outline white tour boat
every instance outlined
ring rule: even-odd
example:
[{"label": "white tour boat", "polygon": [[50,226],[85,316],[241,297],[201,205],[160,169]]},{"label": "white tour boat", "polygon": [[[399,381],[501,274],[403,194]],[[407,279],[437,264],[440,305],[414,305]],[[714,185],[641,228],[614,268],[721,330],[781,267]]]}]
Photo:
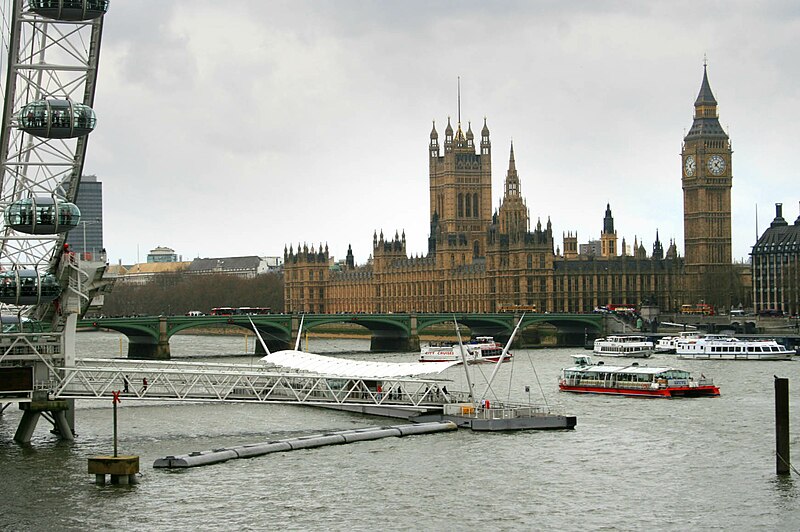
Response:
[{"label": "white tour boat", "polygon": [[[465,350],[466,358],[469,363],[480,362],[497,362],[501,357],[503,350],[503,345],[497,342],[490,336],[478,336],[469,343],[463,345]],[[419,362],[438,362],[461,361],[461,356],[459,349],[459,345],[432,345],[422,346],[419,358]],[[511,359],[513,355],[509,352],[503,357],[503,361],[507,361]]]},{"label": "white tour boat", "polygon": [[692,332],[682,332],[677,336],[666,336],[659,339],[655,346],[655,353],[670,354],[675,354],[677,342],[681,340],[695,339],[700,338],[702,334],[693,330]]},{"label": "white tour boat", "polygon": [[676,343],[676,351],[678,358],[685,359],[734,360],[790,360],[795,351],[788,349],[774,340],[760,339],[749,339],[745,340],[723,335],[707,335],[701,338],[681,340]]},{"label": "white tour boat", "polygon": [[638,335],[610,335],[604,338],[595,339],[593,352],[599,356],[612,357],[647,358],[653,354],[654,350],[653,342],[648,341],[646,337]]}]

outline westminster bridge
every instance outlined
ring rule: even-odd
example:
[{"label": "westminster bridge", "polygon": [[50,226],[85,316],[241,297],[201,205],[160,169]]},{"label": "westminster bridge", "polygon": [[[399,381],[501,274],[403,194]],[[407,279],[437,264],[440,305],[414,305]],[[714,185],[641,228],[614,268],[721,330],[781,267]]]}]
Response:
[{"label": "westminster bridge", "polygon": [[[602,314],[530,313],[523,316],[511,313],[482,314],[456,313],[404,314],[400,313],[378,314],[356,314],[303,314],[303,332],[328,324],[355,324],[370,330],[372,351],[418,351],[420,347],[419,334],[430,327],[455,321],[469,328],[474,336],[492,336],[505,344],[521,316],[520,337],[514,342],[521,346],[535,341],[537,326],[545,325],[555,332],[559,345],[582,345],[608,331],[610,317]],[[169,340],[174,334],[191,329],[199,329],[223,325],[236,326],[252,331],[256,328],[270,351],[286,349],[294,345],[300,329],[301,315],[281,314],[263,315],[110,317],[82,320],[78,322],[78,329],[100,329],[113,330],[125,335],[129,339],[128,358],[141,359],[168,359],[170,355]],[[256,352],[262,352],[262,347],[257,343]]]}]

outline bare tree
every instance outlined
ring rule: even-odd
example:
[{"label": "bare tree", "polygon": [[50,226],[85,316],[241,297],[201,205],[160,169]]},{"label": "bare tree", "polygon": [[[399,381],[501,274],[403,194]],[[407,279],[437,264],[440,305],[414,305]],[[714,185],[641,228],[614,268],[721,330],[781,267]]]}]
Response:
[{"label": "bare tree", "polygon": [[108,316],[131,315],[179,315],[196,309],[206,313],[215,307],[270,307],[275,312],[282,312],[284,308],[283,293],[283,276],[279,273],[269,273],[246,279],[224,274],[198,275],[168,273],[154,276],[148,283],[139,286],[118,281],[110,294],[106,296],[102,313]]}]

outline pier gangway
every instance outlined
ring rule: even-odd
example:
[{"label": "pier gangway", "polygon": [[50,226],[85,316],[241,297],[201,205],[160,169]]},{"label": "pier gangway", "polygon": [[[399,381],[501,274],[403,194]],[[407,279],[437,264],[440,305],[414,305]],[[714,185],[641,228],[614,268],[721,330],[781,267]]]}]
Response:
[{"label": "pier gangway", "polygon": [[305,405],[405,419],[410,419],[420,415],[441,413],[445,404],[466,400],[461,394],[448,393],[444,384],[449,381],[439,378],[402,377],[374,379],[348,377],[282,370],[273,366],[211,362],[151,361],[124,359],[80,358],[72,365],[61,368],[62,378],[50,386],[52,399],[111,399],[114,392],[121,392],[121,398],[148,401],[208,402],[248,402]]}]

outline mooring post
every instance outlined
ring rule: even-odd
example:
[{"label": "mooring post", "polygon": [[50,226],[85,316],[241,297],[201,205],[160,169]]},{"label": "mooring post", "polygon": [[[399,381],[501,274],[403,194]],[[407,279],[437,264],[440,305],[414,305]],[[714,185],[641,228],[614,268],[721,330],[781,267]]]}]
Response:
[{"label": "mooring post", "polygon": [[113,409],[113,446],[114,452],[113,456],[118,458],[118,440],[117,405],[119,392],[114,392]]},{"label": "mooring post", "polygon": [[104,485],[106,476],[109,475],[111,480],[111,485],[123,485],[136,484],[137,480],[136,476],[139,471],[139,456],[134,455],[128,456],[118,456],[117,405],[120,401],[120,391],[112,391],[113,417],[113,442],[114,452],[113,456],[101,456],[93,457],[88,459],[88,474],[95,474],[95,481],[97,485]]},{"label": "mooring post", "polygon": [[776,427],[776,471],[778,475],[790,473],[790,452],[789,429],[789,392],[788,379],[784,378],[779,378],[775,376],[775,405]]}]

